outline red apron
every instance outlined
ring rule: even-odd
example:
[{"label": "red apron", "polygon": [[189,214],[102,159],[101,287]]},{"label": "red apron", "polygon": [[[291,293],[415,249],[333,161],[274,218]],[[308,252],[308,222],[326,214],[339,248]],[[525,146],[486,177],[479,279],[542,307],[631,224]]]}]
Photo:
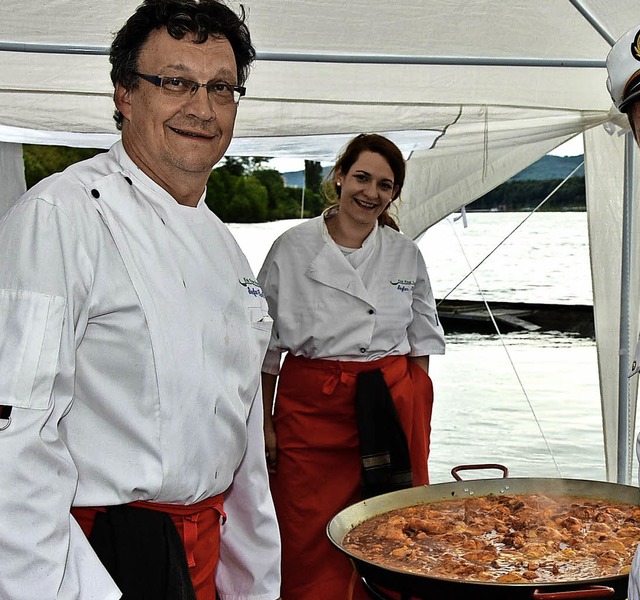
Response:
[{"label": "red apron", "polygon": [[[223,510],[223,495],[219,495],[192,505],[179,505],[140,501],[130,503],[131,506],[164,512],[169,514],[184,545],[190,576],[198,600],[216,600],[215,572],[219,557],[220,543],[220,517],[225,518]],[[106,509],[93,507],[72,507],[71,512],[87,537],[90,535],[97,512]]]},{"label": "red apron", "polygon": [[393,399],[410,451],[414,486],[428,483],[427,465],[433,392],[430,378],[420,367],[402,355],[368,362],[350,362],[300,358],[288,354],[280,374],[274,417],[274,423],[277,439],[277,472],[271,476],[271,488],[281,532],[282,544],[282,600],[364,600],[369,598],[354,573],[351,561],[330,544],[326,534],[326,526],[333,516],[346,507],[360,500],[361,461],[355,407],[356,376],[360,371],[380,369]]}]

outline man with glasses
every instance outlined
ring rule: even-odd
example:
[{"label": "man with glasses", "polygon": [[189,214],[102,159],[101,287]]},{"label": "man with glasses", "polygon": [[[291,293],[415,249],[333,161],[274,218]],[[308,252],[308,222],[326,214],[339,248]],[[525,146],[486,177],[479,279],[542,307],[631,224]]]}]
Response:
[{"label": "man with glasses", "polygon": [[260,367],[272,327],[264,297],[247,261],[227,229],[203,202],[209,173],[228,148],[249,67],[256,56],[243,18],[215,0],[145,0],[115,37],[110,54],[117,125],[123,136],[109,151],[48,178],[27,192],[0,222],[0,456],[0,598],[8,600],[191,600],[240,599],[275,600],[279,594],[279,536],[266,473],[259,383]]}]

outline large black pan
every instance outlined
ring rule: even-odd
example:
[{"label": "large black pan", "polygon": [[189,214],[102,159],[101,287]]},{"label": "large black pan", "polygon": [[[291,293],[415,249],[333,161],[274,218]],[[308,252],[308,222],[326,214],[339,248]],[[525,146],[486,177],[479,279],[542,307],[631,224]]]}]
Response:
[{"label": "large black pan", "polygon": [[352,505],[336,515],[327,526],[327,534],[334,545],[350,557],[357,571],[365,581],[371,584],[371,591],[378,591],[380,599],[387,597],[379,588],[384,588],[401,593],[403,598],[437,599],[464,598],[484,598],[494,600],[516,600],[530,598],[551,600],[573,598],[611,598],[623,600],[627,597],[628,575],[622,575],[555,583],[519,583],[471,582],[412,574],[399,570],[379,566],[354,555],[342,547],[342,541],[347,533],[358,524],[374,516],[394,509],[449,499],[502,494],[524,494],[537,493],[553,496],[566,496],[603,499],[640,505],[640,488],[606,482],[572,479],[535,478],[503,478],[460,481],[411,488],[377,496]]}]

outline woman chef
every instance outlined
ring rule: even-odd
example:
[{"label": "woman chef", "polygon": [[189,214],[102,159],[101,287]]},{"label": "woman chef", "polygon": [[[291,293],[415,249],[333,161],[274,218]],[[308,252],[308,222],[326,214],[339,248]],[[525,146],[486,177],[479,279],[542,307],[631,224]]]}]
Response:
[{"label": "woman chef", "polygon": [[[433,391],[428,372],[430,354],[443,354],[445,345],[425,264],[416,244],[400,232],[388,209],[400,193],[406,173],[402,153],[390,140],[375,134],[360,134],[350,142],[336,162],[327,189],[338,201],[321,215],[287,231],[275,241],[258,276],[275,322],[269,348],[262,367],[267,461],[270,467],[272,491],[281,530],[283,548],[282,593],[283,600],[337,600],[366,597],[348,559],[330,545],[324,530],[335,513],[362,498],[410,486],[428,483],[427,464]],[[288,353],[280,370],[282,352]],[[278,393],[274,403],[274,394],[278,377]]]}]

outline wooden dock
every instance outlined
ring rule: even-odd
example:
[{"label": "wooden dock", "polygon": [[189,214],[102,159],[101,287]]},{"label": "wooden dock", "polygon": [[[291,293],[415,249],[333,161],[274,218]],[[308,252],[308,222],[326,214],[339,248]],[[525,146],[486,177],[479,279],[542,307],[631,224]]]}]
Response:
[{"label": "wooden dock", "polygon": [[490,313],[483,301],[450,300],[436,301],[439,315],[446,332],[463,332],[496,333],[496,328],[491,318],[492,314],[501,332],[522,331],[557,331],[575,333],[584,337],[595,337],[594,326],[593,307],[589,305],[572,305],[498,302],[488,301]]}]

